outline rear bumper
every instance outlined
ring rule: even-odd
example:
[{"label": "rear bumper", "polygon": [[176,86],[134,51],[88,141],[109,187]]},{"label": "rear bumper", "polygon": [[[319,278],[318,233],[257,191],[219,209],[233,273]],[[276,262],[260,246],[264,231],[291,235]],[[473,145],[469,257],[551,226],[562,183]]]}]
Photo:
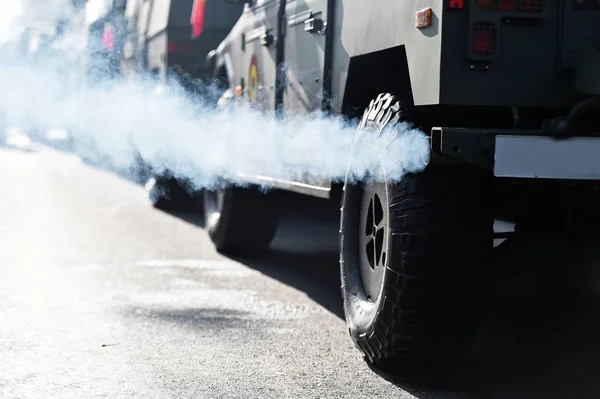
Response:
[{"label": "rear bumper", "polygon": [[488,130],[446,128],[433,128],[431,135],[431,144],[433,153],[490,170],[498,177],[577,180],[600,180],[600,137],[572,137],[560,139],[542,135],[537,131]]},{"label": "rear bumper", "polygon": [[495,143],[494,175],[498,177],[509,177],[532,178],[591,180],[600,180],[600,138],[576,137],[560,140],[542,136],[496,136]]}]

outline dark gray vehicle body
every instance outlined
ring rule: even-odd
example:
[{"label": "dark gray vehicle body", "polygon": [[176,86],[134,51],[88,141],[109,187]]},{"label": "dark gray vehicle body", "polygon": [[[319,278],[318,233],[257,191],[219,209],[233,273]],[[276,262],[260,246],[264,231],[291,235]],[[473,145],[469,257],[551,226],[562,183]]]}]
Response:
[{"label": "dark gray vehicle body", "polygon": [[[433,105],[437,104],[542,107],[569,107],[583,97],[575,91],[574,78],[578,49],[586,42],[597,42],[600,38],[598,25],[600,14],[597,9],[576,9],[572,1],[556,2],[545,1],[545,7],[538,13],[499,11],[485,11],[478,9],[474,1],[465,2],[465,10],[450,10],[448,0],[430,0],[408,1],[380,0],[376,2],[366,2],[358,0],[334,0],[334,17],[328,21],[326,0],[293,0],[286,3],[286,61],[293,62],[297,53],[317,63],[312,64],[313,74],[318,76],[318,70],[323,70],[325,35],[313,35],[310,43],[304,37],[312,34],[300,32],[311,14],[317,14],[334,29],[332,48],[333,63],[331,72],[334,110],[341,110],[353,58],[396,48],[402,54],[397,63],[405,63],[409,75],[403,77],[411,87],[414,105]],[[232,63],[227,71],[233,78],[232,85],[240,84],[242,78],[247,78],[247,65],[240,64],[245,55],[258,47],[250,44],[262,25],[273,32],[275,28],[274,16],[278,0],[257,0],[247,6],[242,17],[219,49],[219,66],[226,67],[225,58],[231,56]],[[495,23],[497,31],[496,50],[488,56],[480,56],[469,49],[470,26],[482,21]],[[432,26],[422,29],[415,28],[415,12],[430,7],[432,12]],[[268,58],[261,61],[265,76],[276,66]],[[308,72],[291,64],[292,75],[300,73],[304,78]],[[246,34],[246,50],[241,49],[241,34]],[[472,65],[490,67],[482,70]],[[293,88],[308,91],[312,89]]]},{"label": "dark gray vehicle body", "polygon": [[161,80],[166,79],[170,69],[176,66],[195,77],[204,79],[212,73],[206,67],[205,61],[209,52],[221,42],[239,17],[243,8],[239,5],[211,0],[206,1],[204,28],[201,36],[192,39],[192,27],[190,22],[194,0],[128,0],[126,12],[128,36],[125,51],[124,61],[129,71],[137,73],[151,73]]},{"label": "dark gray vehicle body", "polygon": [[[465,1],[463,9],[452,9],[449,0],[376,1],[346,0],[286,0],[281,33],[277,31],[280,0],[254,0],[246,3],[243,15],[217,50],[216,73],[229,82],[230,89],[239,86],[260,93],[259,99],[268,110],[283,105],[284,112],[296,115],[323,108],[349,116],[357,116],[378,93],[392,91],[406,103],[419,107],[443,107],[446,112],[481,114],[478,110],[485,109],[487,125],[456,122],[447,126],[454,128],[476,128],[500,129],[513,127],[512,110],[527,112],[538,110],[561,117],[579,102],[600,95],[600,9],[593,5],[577,8],[574,1],[520,0],[530,8],[522,10],[500,10],[500,0],[496,10],[481,9],[475,0]],[[275,186],[327,197],[331,183],[324,182],[309,189],[305,185],[279,182]],[[491,51],[481,52],[473,44],[481,25],[489,27]],[[287,65],[282,99],[277,100],[276,68],[278,56]],[[431,9],[431,25],[424,28],[415,27],[416,12]],[[258,87],[248,87],[251,61],[254,55],[258,68]],[[323,21],[324,29],[316,31],[310,29],[316,22],[317,27]],[[480,160],[460,159],[480,166]],[[441,143],[436,144],[432,133],[432,145],[440,151]],[[448,139],[454,133],[446,129],[443,136]],[[508,123],[500,115],[508,112],[510,116]],[[277,46],[278,38],[283,38],[284,46]]]}]

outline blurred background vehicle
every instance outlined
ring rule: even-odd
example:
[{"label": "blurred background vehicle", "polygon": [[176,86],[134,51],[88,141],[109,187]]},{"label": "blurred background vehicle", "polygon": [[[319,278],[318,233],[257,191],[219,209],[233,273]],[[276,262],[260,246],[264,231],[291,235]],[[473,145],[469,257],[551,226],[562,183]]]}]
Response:
[{"label": "blurred background vehicle", "polygon": [[[129,0],[126,5],[123,18],[125,29],[116,31],[124,35],[122,58],[122,73],[129,77],[141,77],[153,79],[157,85],[178,84],[190,98],[198,101],[199,106],[213,106],[221,94],[212,87],[212,68],[206,61],[210,51],[216,47],[227,35],[242,13],[243,6],[239,4],[210,0]],[[151,176],[146,185],[151,202],[158,208],[177,208],[194,206],[194,199],[201,199],[201,195],[196,195],[184,177],[175,177],[169,170],[154,172],[150,171]],[[139,155],[139,162],[144,165],[143,156]],[[164,132],[170,135],[178,132]]]},{"label": "blurred background vehicle", "polygon": [[[212,81],[212,65],[206,61],[210,53],[226,36],[241,14],[243,6],[239,4],[210,0],[73,0],[72,12],[56,24],[63,31],[69,29],[75,39],[66,43],[65,52],[70,63],[65,76],[67,87],[76,89],[128,79],[142,79],[156,86],[156,94],[166,85],[178,85],[190,99],[196,101],[199,106],[214,106],[221,94]],[[153,206],[161,208],[191,207],[200,196],[194,194],[184,176],[174,177],[170,171],[154,171],[141,154],[136,153],[134,166],[123,172],[139,183],[145,183]],[[75,132],[71,136],[71,146],[87,162],[111,169],[118,169],[100,149],[92,136]],[[50,36],[55,41],[59,36],[56,29]],[[172,135],[178,132],[170,131],[164,134]]]}]

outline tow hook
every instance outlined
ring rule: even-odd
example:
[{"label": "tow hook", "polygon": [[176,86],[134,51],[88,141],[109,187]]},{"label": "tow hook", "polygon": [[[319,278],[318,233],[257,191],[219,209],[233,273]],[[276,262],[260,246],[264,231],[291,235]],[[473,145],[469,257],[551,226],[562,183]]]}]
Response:
[{"label": "tow hook", "polygon": [[591,111],[595,111],[600,113],[600,99],[597,97],[592,97],[575,105],[565,117],[558,117],[544,121],[542,128],[542,134],[551,136],[557,138],[567,138],[572,136],[581,118]]}]

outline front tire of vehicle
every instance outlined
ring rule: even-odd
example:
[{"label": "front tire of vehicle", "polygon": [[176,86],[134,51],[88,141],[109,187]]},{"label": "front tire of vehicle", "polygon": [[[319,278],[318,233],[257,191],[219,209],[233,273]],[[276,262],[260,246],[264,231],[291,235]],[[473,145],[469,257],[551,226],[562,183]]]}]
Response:
[{"label": "front tire of vehicle", "polygon": [[[493,245],[493,216],[488,196],[490,179],[485,173],[462,167],[441,167],[429,165],[423,172],[407,175],[399,182],[389,181],[354,183],[346,179],[341,216],[341,273],[345,315],[351,338],[369,363],[390,371],[418,366],[431,367],[441,362],[454,361],[467,352],[475,336],[481,313],[482,296],[485,283],[484,263]],[[358,131],[401,121],[403,112],[393,96],[386,94],[373,101],[364,116]],[[370,118],[373,107],[378,107],[383,111]]]},{"label": "front tire of vehicle", "polygon": [[260,253],[268,249],[275,234],[279,219],[279,211],[276,200],[271,193],[265,193],[253,187],[245,188],[232,186],[212,191],[204,191],[204,202],[205,225],[209,235],[217,250],[222,253],[232,255],[246,255]]}]

